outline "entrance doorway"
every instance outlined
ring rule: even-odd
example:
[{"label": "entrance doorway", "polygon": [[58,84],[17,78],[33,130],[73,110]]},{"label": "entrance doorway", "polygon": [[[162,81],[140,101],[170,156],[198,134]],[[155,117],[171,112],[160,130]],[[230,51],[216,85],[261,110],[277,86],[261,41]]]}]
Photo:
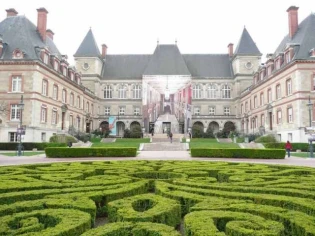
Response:
[{"label": "entrance doorway", "polygon": [[163,121],[162,126],[163,133],[167,133],[167,132],[171,131],[171,122],[164,122]]}]

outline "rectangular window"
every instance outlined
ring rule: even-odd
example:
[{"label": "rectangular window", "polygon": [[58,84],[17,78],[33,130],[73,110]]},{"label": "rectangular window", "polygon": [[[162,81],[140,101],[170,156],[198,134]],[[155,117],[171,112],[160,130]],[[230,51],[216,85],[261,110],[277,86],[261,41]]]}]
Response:
[{"label": "rectangular window", "polygon": [[13,77],[12,78],[12,92],[21,92],[22,84],[22,78],[19,76],[15,76]]},{"label": "rectangular window", "polygon": [[125,115],[125,107],[119,107],[119,115]]},{"label": "rectangular window", "polygon": [[261,126],[265,126],[265,117],[263,113],[261,116]]},{"label": "rectangular window", "polygon": [[272,93],[270,88],[268,91],[268,103],[271,103],[272,101]]},{"label": "rectangular window", "polygon": [[280,124],[282,123],[282,113],[280,109],[278,112],[277,110],[277,123]]},{"label": "rectangular window", "polygon": [[77,100],[77,107],[80,108],[81,107],[80,98],[78,95]]},{"label": "rectangular window", "polygon": [[288,123],[293,123],[293,108],[291,107],[287,109],[288,119]]},{"label": "rectangular window", "polygon": [[45,80],[43,80],[42,85],[42,95],[47,96],[47,94],[48,82]]},{"label": "rectangular window", "polygon": [[59,63],[56,61],[54,61],[54,68],[57,72],[58,71]]},{"label": "rectangular window", "polygon": [[194,110],[194,115],[195,115],[199,116],[200,114],[200,107],[195,107]]},{"label": "rectangular window", "polygon": [[277,137],[278,137],[278,141],[281,142],[281,134],[278,134]]},{"label": "rectangular window", "polygon": [[215,107],[209,107],[209,115],[215,115]]},{"label": "rectangular window", "polygon": [[9,142],[17,142],[18,140],[18,136],[16,132],[9,132]]},{"label": "rectangular window", "polygon": [[65,67],[63,67],[63,75],[66,76],[67,76],[67,68]]},{"label": "rectangular window", "polygon": [[244,111],[243,110],[243,104],[241,104],[241,113],[242,115]]},{"label": "rectangular window", "polygon": [[41,119],[40,119],[42,123],[46,123],[47,119],[47,108],[43,107],[41,109],[41,117],[40,115]]},{"label": "rectangular window", "polygon": [[264,95],[262,92],[260,95],[260,106],[263,106],[264,104]]},{"label": "rectangular window", "polygon": [[276,68],[277,70],[280,69],[280,65],[281,67],[280,63],[280,59],[279,57],[276,61]]},{"label": "rectangular window", "polygon": [[46,142],[46,134],[47,133],[43,132],[41,134],[41,140],[42,142]]},{"label": "rectangular window", "polygon": [[20,120],[20,115],[21,111],[18,106],[17,104],[13,104],[15,105],[11,105],[10,114],[11,114],[10,117],[12,121],[15,121]]},{"label": "rectangular window", "polygon": [[58,88],[55,84],[53,87],[53,99],[57,100],[58,98]]},{"label": "rectangular window", "polygon": [[73,116],[71,115],[70,114],[69,119],[70,126],[73,126]]},{"label": "rectangular window", "polygon": [[293,138],[292,133],[288,133],[288,141],[292,142],[293,140]]},{"label": "rectangular window", "polygon": [[139,114],[140,116],[140,108],[138,107],[134,107],[134,115],[138,116]]},{"label": "rectangular window", "polygon": [[248,110],[248,102],[245,102],[245,112],[249,111]]},{"label": "rectangular window", "polygon": [[287,95],[291,95],[292,93],[292,88],[291,79],[289,80],[287,80],[286,83]]},{"label": "rectangular window", "polygon": [[72,94],[70,94],[70,105],[74,106],[74,95]]},{"label": "rectangular window", "polygon": [[62,103],[66,103],[66,90],[62,90]]},{"label": "rectangular window", "polygon": [[254,108],[257,108],[258,103],[257,102],[257,96],[255,96],[254,99]]},{"label": "rectangular window", "polygon": [[290,51],[285,54],[285,58],[287,65],[291,60]]},{"label": "rectangular window", "polygon": [[57,111],[53,110],[52,113],[52,124],[56,124],[57,122]]},{"label": "rectangular window", "polygon": [[104,114],[108,116],[110,115],[110,107],[105,107],[104,110]]},{"label": "rectangular window", "polygon": [[228,116],[229,114],[230,116],[230,107],[224,107],[224,115]]},{"label": "rectangular window", "polygon": [[44,54],[43,58],[44,56],[43,60],[45,64],[48,64],[48,54],[46,53],[44,53]]},{"label": "rectangular window", "polygon": [[280,99],[281,97],[281,89],[280,85],[277,85],[276,88],[276,99]]}]

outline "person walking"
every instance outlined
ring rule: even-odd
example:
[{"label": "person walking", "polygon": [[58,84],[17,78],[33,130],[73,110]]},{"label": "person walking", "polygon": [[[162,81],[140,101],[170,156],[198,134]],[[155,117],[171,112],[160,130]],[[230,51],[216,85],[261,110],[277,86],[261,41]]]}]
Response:
[{"label": "person walking", "polygon": [[172,139],[173,135],[171,131],[170,130],[169,136],[171,144],[172,143]]},{"label": "person walking", "polygon": [[288,140],[287,143],[286,142],[285,147],[288,157],[290,157],[290,151],[292,150],[292,146],[290,142]]}]

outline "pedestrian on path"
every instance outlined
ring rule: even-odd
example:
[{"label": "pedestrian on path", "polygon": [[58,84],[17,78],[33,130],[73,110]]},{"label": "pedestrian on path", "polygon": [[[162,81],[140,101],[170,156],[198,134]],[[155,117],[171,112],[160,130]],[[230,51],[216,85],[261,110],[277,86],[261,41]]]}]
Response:
[{"label": "pedestrian on path", "polygon": [[286,142],[285,147],[288,157],[290,157],[290,151],[292,150],[292,146],[290,142],[288,140],[287,143]]},{"label": "pedestrian on path", "polygon": [[171,144],[172,143],[172,139],[173,135],[171,131],[170,131],[169,135],[170,139]]}]

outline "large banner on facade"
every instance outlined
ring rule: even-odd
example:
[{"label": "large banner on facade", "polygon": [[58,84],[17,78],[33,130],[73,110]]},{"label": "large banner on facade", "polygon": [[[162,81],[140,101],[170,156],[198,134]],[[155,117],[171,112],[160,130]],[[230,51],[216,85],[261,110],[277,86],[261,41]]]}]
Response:
[{"label": "large banner on facade", "polygon": [[109,130],[112,132],[109,134],[113,135],[116,135],[116,118],[117,120],[116,116],[109,116]]}]

